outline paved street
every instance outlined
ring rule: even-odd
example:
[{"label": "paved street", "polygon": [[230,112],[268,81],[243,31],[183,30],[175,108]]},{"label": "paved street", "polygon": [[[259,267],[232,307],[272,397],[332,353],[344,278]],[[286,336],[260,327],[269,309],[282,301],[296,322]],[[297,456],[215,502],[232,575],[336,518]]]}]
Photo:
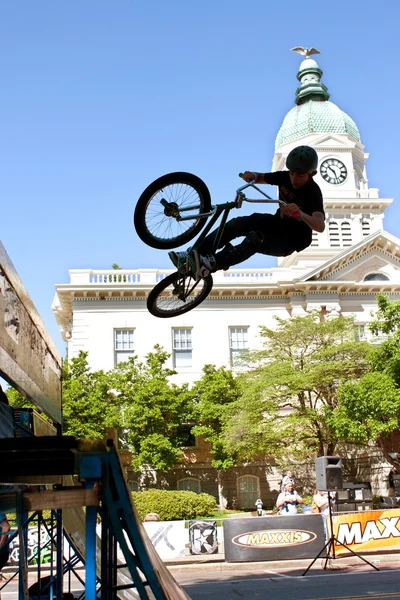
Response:
[{"label": "paved street", "polygon": [[315,568],[303,577],[304,569],[296,569],[275,571],[267,568],[263,565],[259,571],[251,571],[239,570],[235,572],[222,570],[218,573],[208,572],[199,572],[177,573],[175,576],[193,600],[209,600],[214,598],[220,600],[245,599],[272,600],[315,600],[319,599],[352,600],[370,600],[374,598],[384,599],[400,599],[400,570],[395,566],[386,565],[378,572],[363,566],[337,567],[333,570],[325,571]]},{"label": "paved street", "polygon": [[[310,561],[299,561],[295,563],[262,563],[240,564],[217,562],[198,564],[186,564],[170,567],[171,572],[193,600],[233,600],[237,599],[256,600],[343,600],[400,599],[400,566],[399,561],[386,556],[384,561],[375,556],[370,559],[381,571],[376,571],[370,566],[355,559],[351,561],[344,559],[332,561],[329,569],[324,571],[320,559],[306,575],[302,576]],[[11,581],[1,592],[1,600],[18,600],[18,586],[16,581]],[[82,589],[80,583],[72,578],[72,589],[77,595]],[[29,577],[30,584],[35,581],[35,572],[30,572]],[[84,577],[83,569],[79,574]]]}]

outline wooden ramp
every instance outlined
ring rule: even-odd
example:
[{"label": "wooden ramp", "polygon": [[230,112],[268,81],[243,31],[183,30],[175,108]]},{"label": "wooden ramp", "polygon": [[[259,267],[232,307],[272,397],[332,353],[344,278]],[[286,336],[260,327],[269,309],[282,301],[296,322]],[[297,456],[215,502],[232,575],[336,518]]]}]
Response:
[{"label": "wooden ramp", "polygon": [[[62,483],[54,490],[35,491],[30,490],[0,494],[0,509],[6,512],[19,505],[23,511],[39,511],[47,509],[62,511],[63,527],[72,545],[85,564],[86,574],[86,600],[95,600],[100,585],[102,598],[111,599],[120,598],[128,600],[191,600],[183,588],[177,583],[160,558],[142,524],[132,500],[118,453],[111,440],[106,443],[59,436],[45,436],[43,437],[9,438],[0,440],[0,451],[2,458],[2,481],[13,478],[13,483],[24,483],[27,477],[35,477],[37,482],[56,476],[61,478]],[[97,516],[101,516],[101,538],[96,534]],[[125,558],[123,564],[117,559],[117,544]],[[78,475],[79,483],[74,484],[74,475]]]},{"label": "wooden ramp", "polygon": [[[63,579],[62,554],[62,522],[68,537],[85,564],[86,572],[85,600],[95,600],[101,587],[101,600],[112,600],[116,598],[160,600],[191,600],[163,564],[146,533],[134,507],[117,451],[111,443],[83,442],[71,437],[57,436],[9,437],[9,426],[0,440],[1,466],[1,484],[21,484],[35,487],[16,493],[0,494],[0,510],[16,510],[18,519],[28,511],[40,511],[47,508],[57,512],[57,531],[56,542],[57,566],[54,577],[57,596],[61,598]],[[49,416],[60,434],[62,422],[62,360],[4,247],[0,241],[0,376]],[[101,540],[96,534],[97,514],[101,515],[102,529]],[[118,563],[116,551],[118,543],[123,553],[125,564]],[[80,489],[73,489],[74,476],[79,475]],[[26,582],[20,589],[19,597],[25,597],[27,590]],[[21,567],[26,567],[26,553],[21,552]],[[57,489],[42,491],[46,485],[57,485]]]}]

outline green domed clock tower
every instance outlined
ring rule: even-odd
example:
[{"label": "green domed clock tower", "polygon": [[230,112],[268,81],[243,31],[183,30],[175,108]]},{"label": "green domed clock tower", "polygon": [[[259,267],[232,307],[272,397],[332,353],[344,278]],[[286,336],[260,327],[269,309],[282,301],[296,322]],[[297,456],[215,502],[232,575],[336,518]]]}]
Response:
[{"label": "green domed clock tower", "polygon": [[327,220],[325,232],[321,234],[313,233],[312,246],[301,253],[279,259],[278,266],[317,266],[376,231],[383,229],[383,213],[393,200],[379,198],[378,189],[369,187],[366,169],[366,163],[369,155],[365,153],[358,127],[352,118],[331,101],[327,88],[321,81],[323,73],[311,55],[319,54],[319,50],[297,47],[292,49],[304,56],[297,77],[300,83],[295,95],[295,105],[286,115],[276,137],[272,171],[285,169],[286,156],[297,145],[309,145],[315,148],[319,156],[318,172],[314,179],[322,189]]}]

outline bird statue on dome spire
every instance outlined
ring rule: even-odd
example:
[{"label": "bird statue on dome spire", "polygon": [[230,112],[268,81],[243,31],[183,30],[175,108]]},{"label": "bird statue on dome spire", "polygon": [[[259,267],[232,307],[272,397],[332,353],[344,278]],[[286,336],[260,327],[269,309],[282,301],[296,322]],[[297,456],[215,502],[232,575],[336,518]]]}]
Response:
[{"label": "bird statue on dome spire", "polygon": [[295,47],[290,50],[292,51],[304,55],[305,59],[308,59],[311,55],[316,54],[320,54],[320,51],[313,47],[309,48],[305,48],[298,46],[300,47]]}]

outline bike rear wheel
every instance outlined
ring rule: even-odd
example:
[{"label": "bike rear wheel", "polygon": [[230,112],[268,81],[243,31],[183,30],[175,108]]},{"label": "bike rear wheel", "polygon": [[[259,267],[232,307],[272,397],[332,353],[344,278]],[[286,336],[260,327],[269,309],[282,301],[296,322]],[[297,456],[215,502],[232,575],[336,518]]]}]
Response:
[{"label": "bike rear wheel", "polygon": [[[209,191],[205,183],[198,177],[190,173],[178,172],[165,175],[157,179],[144,190],[137,203],[134,214],[134,223],[137,234],[143,242],[152,247],[159,249],[172,249],[188,242],[195,237],[205,224],[207,219],[198,217],[202,213],[209,212],[211,208],[211,199]],[[179,217],[190,216],[194,218],[180,222]]]},{"label": "bike rear wheel", "polygon": [[213,284],[213,280],[211,275],[197,281],[190,275],[182,275],[178,271],[169,275],[156,285],[150,293],[147,300],[147,308],[152,315],[161,318],[167,318],[177,316],[185,313],[191,310],[204,301],[211,291]]}]

